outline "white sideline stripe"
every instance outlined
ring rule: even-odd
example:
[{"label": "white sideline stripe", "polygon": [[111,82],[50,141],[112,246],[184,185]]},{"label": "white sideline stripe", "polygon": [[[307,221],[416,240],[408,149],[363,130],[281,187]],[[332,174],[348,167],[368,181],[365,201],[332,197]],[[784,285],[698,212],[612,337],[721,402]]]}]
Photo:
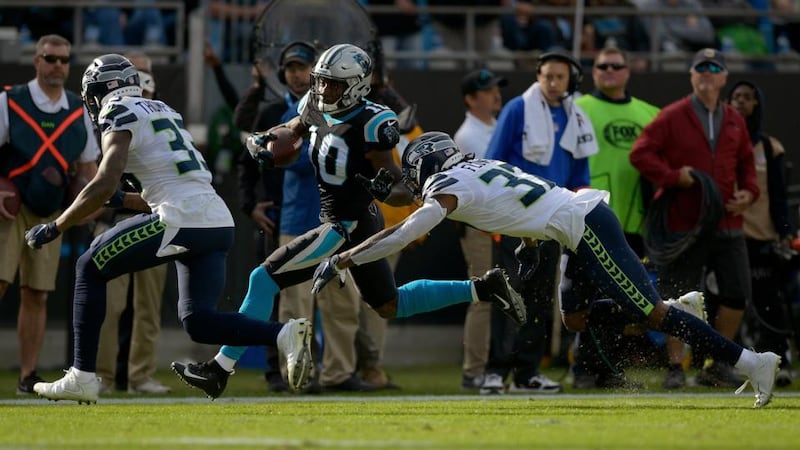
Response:
[{"label": "white sideline stripe", "polygon": [[364,441],[317,439],[290,439],[250,437],[205,437],[201,438],[189,437],[179,437],[177,438],[169,438],[147,439],[143,441],[144,444],[161,446],[168,445],[191,445],[228,447],[233,446],[262,446],[304,448],[314,447],[353,448],[429,448],[437,445],[432,442],[410,441]]},{"label": "white sideline stripe", "polygon": [[[272,403],[366,402],[457,401],[481,400],[488,401],[508,401],[533,399],[544,401],[572,400],[585,398],[590,399],[619,398],[631,399],[640,398],[736,398],[749,399],[753,393],[737,395],[725,392],[669,393],[635,393],[614,392],[610,393],[550,394],[464,395],[417,395],[395,396],[355,396],[297,395],[266,397],[223,397],[212,401],[206,397],[146,397],[140,396],[128,398],[100,398],[97,404],[189,404],[212,403],[216,404],[229,403],[249,404]],[[0,400],[0,405],[75,405],[77,402],[66,400],[54,402],[41,398],[31,397],[23,399],[12,399]],[[772,405],[782,398],[800,398],[800,391],[774,393]]]}]

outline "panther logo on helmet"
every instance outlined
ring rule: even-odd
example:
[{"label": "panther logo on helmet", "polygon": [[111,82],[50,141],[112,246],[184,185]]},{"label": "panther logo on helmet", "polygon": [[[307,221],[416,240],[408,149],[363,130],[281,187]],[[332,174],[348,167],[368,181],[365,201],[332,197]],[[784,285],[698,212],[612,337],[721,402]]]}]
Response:
[{"label": "panther logo on helmet", "polygon": [[[346,110],[355,105],[370,92],[373,66],[371,58],[365,51],[352,44],[339,44],[331,47],[321,54],[312,71],[312,84],[311,91],[313,103],[319,111],[326,113],[334,113]],[[346,87],[339,98],[330,103],[325,102],[318,85],[321,79],[332,80],[345,83]]]},{"label": "panther logo on helmet", "polygon": [[438,132],[426,132],[412,140],[406,147],[403,153],[402,170],[402,180],[415,196],[419,197],[426,182],[432,175],[448,169],[467,158],[458,148],[455,142],[446,133]]},{"label": "panther logo on helmet", "polygon": [[120,96],[141,96],[142,90],[137,69],[128,59],[118,54],[107,54],[94,59],[89,65],[84,73],[81,83],[81,96],[92,119],[97,122],[99,113],[103,106],[110,98]]}]

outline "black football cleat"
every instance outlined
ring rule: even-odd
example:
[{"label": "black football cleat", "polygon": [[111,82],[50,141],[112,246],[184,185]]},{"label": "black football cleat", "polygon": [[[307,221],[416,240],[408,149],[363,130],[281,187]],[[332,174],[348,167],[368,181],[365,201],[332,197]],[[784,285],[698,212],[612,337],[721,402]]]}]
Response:
[{"label": "black football cleat", "polygon": [[527,311],[522,297],[510,285],[505,271],[500,268],[494,268],[487,271],[481,278],[475,277],[472,278],[479,300],[483,302],[491,302],[514,321],[519,327],[527,322]]},{"label": "black football cleat", "polygon": [[192,363],[185,364],[178,362],[172,362],[171,368],[185,384],[204,391],[209,398],[214,399],[219,397],[225,390],[229,376],[234,372],[225,371],[216,361],[213,360],[196,364]]}]

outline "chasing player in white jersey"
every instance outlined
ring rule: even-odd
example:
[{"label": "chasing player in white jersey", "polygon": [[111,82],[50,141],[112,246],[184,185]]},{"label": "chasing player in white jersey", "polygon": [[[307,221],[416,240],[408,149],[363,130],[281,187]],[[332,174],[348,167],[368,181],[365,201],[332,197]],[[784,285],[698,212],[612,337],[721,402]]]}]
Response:
[{"label": "chasing player in white jersey", "polygon": [[[225,260],[234,238],[234,222],[227,207],[211,186],[211,175],[202,156],[194,146],[179,114],[164,102],[142,98],[138,72],[128,60],[116,53],[95,58],[82,77],[82,97],[101,134],[103,156],[97,175],[80,193],[72,205],[53,222],[35,226],[26,232],[27,245],[38,249],[106,204],[148,211],[121,222],[95,238],[88,250],[78,259],[73,303],[74,351],[73,365],[64,377],[52,383],[37,383],[33,388],[39,395],[54,400],[64,399],[90,403],[96,402],[100,386],[95,370],[99,335],[105,314],[107,282],[122,274],[137,271],[175,260],[178,279],[178,312],[184,328],[194,341],[207,344],[253,345],[276,345],[286,355],[289,374],[294,386],[303,384],[310,368],[310,323],[305,319],[292,320],[286,324],[257,320],[236,312],[218,312],[216,306],[224,286]],[[141,195],[114,192],[124,172],[141,184]]]},{"label": "chasing player in white jersey", "polygon": [[[466,223],[490,233],[498,233],[522,238],[528,247],[536,246],[535,240],[556,240],[567,248],[571,258],[578,266],[576,282],[590,284],[603,292],[622,308],[619,312],[606,308],[596,308],[587,300],[562,301],[561,307],[563,323],[572,331],[585,331],[588,327],[609,325],[632,316],[650,328],[681,338],[701,354],[733,365],[747,376],[755,392],[755,408],[762,407],[770,402],[780,357],[772,352],[758,353],[745,349],[720,335],[703,320],[702,297],[693,293],[676,300],[661,301],[639,259],[627,244],[620,224],[613,212],[603,201],[606,192],[588,189],[575,193],[500,161],[473,159],[462,153],[446,133],[427,132],[412,140],[403,152],[403,180],[412,192],[423,200],[423,206],[402,222],[374,235],[356,247],[337,254],[320,263],[314,275],[314,290],[319,290],[343,269],[367,263],[399,251],[420,236],[428,232],[446,217]],[[520,259],[523,272],[536,264],[536,252],[529,248]]]}]

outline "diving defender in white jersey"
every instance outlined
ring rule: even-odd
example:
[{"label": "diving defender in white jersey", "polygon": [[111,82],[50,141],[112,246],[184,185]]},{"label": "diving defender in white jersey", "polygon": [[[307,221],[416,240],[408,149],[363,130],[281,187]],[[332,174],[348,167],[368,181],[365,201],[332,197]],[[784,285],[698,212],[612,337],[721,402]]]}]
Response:
[{"label": "diving defender in white jersey", "polygon": [[[33,388],[39,395],[54,400],[64,399],[90,403],[96,402],[100,385],[95,373],[98,342],[106,305],[106,282],[122,274],[137,271],[175,260],[179,289],[178,310],[183,326],[193,341],[209,344],[253,345],[276,345],[286,355],[289,372],[307,374],[310,361],[310,323],[305,319],[292,320],[286,324],[262,321],[234,312],[218,312],[216,306],[224,285],[226,257],[234,238],[234,222],[227,207],[211,186],[211,174],[202,156],[194,146],[179,114],[164,102],[142,98],[138,72],[128,60],[115,53],[95,58],[82,77],[82,97],[101,134],[103,156],[97,175],[80,193],[72,205],[53,222],[36,226],[25,232],[28,246],[39,248],[107,203],[148,212],[122,221],[97,237],[77,262],[73,305],[74,363],[64,377],[52,383],[37,383]],[[114,192],[124,172],[141,184],[141,195]]]},{"label": "diving defender in white jersey", "polygon": [[[526,245],[533,246],[536,240],[556,240],[568,249],[571,260],[579,265],[577,282],[591,284],[601,290],[626,312],[649,327],[680,338],[700,353],[731,364],[748,376],[755,392],[755,408],[762,407],[770,402],[780,357],[772,352],[754,353],[723,337],[700,318],[702,311],[694,311],[684,302],[660,299],[639,259],[627,244],[620,225],[613,212],[603,201],[606,192],[589,189],[573,192],[500,161],[471,159],[462,153],[446,133],[428,132],[412,140],[404,151],[402,166],[403,180],[412,192],[423,200],[423,206],[402,222],[376,234],[359,245],[325,260],[318,266],[314,278],[314,289],[318,290],[345,268],[361,265],[399,251],[415,239],[431,230],[446,217],[467,223],[481,230],[522,238]],[[615,322],[616,312],[607,308],[595,308],[587,300],[575,299],[573,304],[561,303],[562,319],[571,331],[585,331],[587,327]],[[521,260],[524,269],[536,261],[532,258]]]}]

